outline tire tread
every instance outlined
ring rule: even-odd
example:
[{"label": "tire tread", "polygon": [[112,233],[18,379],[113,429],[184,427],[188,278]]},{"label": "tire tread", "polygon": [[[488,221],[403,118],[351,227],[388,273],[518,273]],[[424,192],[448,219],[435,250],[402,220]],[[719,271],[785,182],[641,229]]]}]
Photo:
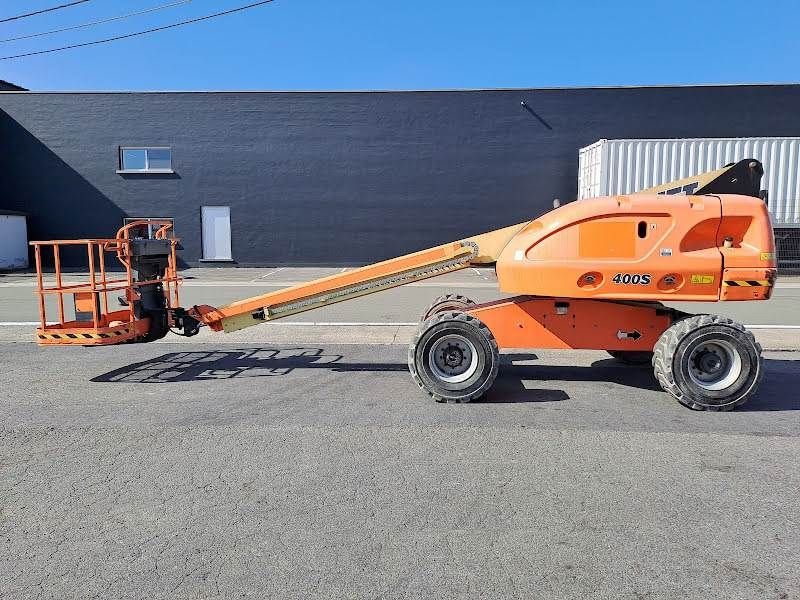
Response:
[{"label": "tire tread", "polygon": [[[422,314],[421,323],[441,312],[450,312],[454,311],[451,305],[459,305],[466,309],[477,304],[475,301],[464,295],[451,293],[447,293],[440,296],[433,300],[426,310]],[[448,307],[444,311],[440,310],[434,310],[441,305]]]},{"label": "tire tread", "polygon": [[[722,411],[728,411],[746,402],[758,387],[764,375],[762,349],[751,331],[747,330],[742,324],[736,322],[729,318],[711,314],[704,314],[687,317],[676,322],[661,335],[654,348],[652,362],[655,377],[663,389],[684,405],[695,410]],[[702,327],[712,325],[721,325],[733,328],[746,335],[756,350],[758,358],[758,372],[756,381],[751,385],[748,393],[730,403],[718,405],[701,404],[688,397],[675,381],[673,370],[673,358],[681,341],[690,333]]]}]

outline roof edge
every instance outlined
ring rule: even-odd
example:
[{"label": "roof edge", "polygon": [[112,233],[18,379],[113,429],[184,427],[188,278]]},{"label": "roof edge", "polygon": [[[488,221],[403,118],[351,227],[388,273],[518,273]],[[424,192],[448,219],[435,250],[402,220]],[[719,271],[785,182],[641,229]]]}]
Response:
[{"label": "roof edge", "polygon": [[488,92],[527,92],[542,91],[647,89],[717,88],[754,87],[800,87],[800,82],[768,82],[766,83],[716,83],[637,85],[573,86],[517,87],[459,88],[399,89],[283,89],[269,90],[265,89],[199,90],[34,90],[0,91],[0,94],[156,94],[294,94],[298,93],[311,94],[418,93]]}]

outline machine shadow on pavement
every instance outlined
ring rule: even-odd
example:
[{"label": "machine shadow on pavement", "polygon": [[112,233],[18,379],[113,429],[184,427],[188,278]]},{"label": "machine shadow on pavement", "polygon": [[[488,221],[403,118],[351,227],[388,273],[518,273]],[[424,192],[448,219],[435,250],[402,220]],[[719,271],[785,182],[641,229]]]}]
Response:
[{"label": "machine shadow on pavement", "polygon": [[[94,383],[125,383],[160,384],[241,378],[286,376],[295,370],[324,369],[334,372],[405,372],[409,369],[405,362],[346,362],[342,354],[326,353],[323,348],[254,348],[177,352],[168,353],[148,360],[127,365],[92,378]],[[502,354],[501,374],[497,387],[479,402],[491,403],[542,402],[569,400],[568,394],[562,389],[526,387],[525,382],[603,382],[649,391],[660,391],[650,368],[625,365],[612,359],[598,360],[590,366],[552,365],[535,364],[538,358],[534,353]],[[800,410],[800,398],[794,393],[793,384],[800,375],[800,361],[765,359],[765,366],[768,374],[758,396],[738,410],[761,411]]]},{"label": "machine shadow on pavement", "polygon": [[[404,362],[345,362],[342,354],[325,353],[321,348],[253,348],[180,352],[169,353],[141,362],[131,364],[92,378],[93,383],[161,384],[216,380],[283,376],[299,369],[325,369],[334,372],[408,372],[408,365]],[[547,402],[567,400],[569,396],[563,389],[538,388],[534,389],[526,388],[518,374],[525,374],[524,367],[512,365],[514,360],[533,361],[539,359],[535,354],[520,353],[516,354],[504,354],[501,358],[503,366],[495,388],[474,404],[501,404],[531,402]]]},{"label": "machine shadow on pavement", "polygon": [[773,411],[800,411],[800,394],[797,390],[800,379],[800,361],[792,360],[770,359],[765,359],[766,375],[757,393],[752,400],[735,409],[742,412]]}]

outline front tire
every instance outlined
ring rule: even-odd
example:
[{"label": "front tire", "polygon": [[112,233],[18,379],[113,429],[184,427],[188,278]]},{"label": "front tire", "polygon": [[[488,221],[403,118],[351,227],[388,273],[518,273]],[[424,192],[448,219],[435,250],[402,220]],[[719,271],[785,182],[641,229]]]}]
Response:
[{"label": "front tire", "polygon": [[760,345],[756,342],[754,336],[741,325],[729,319],[715,315],[698,315],[677,322],[665,331],[655,345],[653,359],[654,373],[662,388],[687,407],[697,410],[724,411],[742,405],[754,395],[763,377],[763,362]]},{"label": "front tire", "polygon": [[417,334],[409,347],[408,360],[411,375],[420,388],[438,402],[469,402],[483,396],[491,387],[497,375],[499,366],[499,350],[493,335],[486,325],[474,316],[459,311],[449,311],[436,314],[421,324]]}]

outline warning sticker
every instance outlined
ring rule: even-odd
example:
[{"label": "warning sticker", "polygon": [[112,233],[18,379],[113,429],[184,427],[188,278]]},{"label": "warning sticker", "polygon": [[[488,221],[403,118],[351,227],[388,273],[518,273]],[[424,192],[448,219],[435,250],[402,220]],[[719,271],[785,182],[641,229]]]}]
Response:
[{"label": "warning sticker", "polygon": [[714,275],[693,274],[691,277],[691,284],[713,284],[715,279]]},{"label": "warning sticker", "polygon": [[760,260],[763,261],[767,261],[774,260],[776,256],[777,255],[773,252],[761,252],[760,255]]}]

